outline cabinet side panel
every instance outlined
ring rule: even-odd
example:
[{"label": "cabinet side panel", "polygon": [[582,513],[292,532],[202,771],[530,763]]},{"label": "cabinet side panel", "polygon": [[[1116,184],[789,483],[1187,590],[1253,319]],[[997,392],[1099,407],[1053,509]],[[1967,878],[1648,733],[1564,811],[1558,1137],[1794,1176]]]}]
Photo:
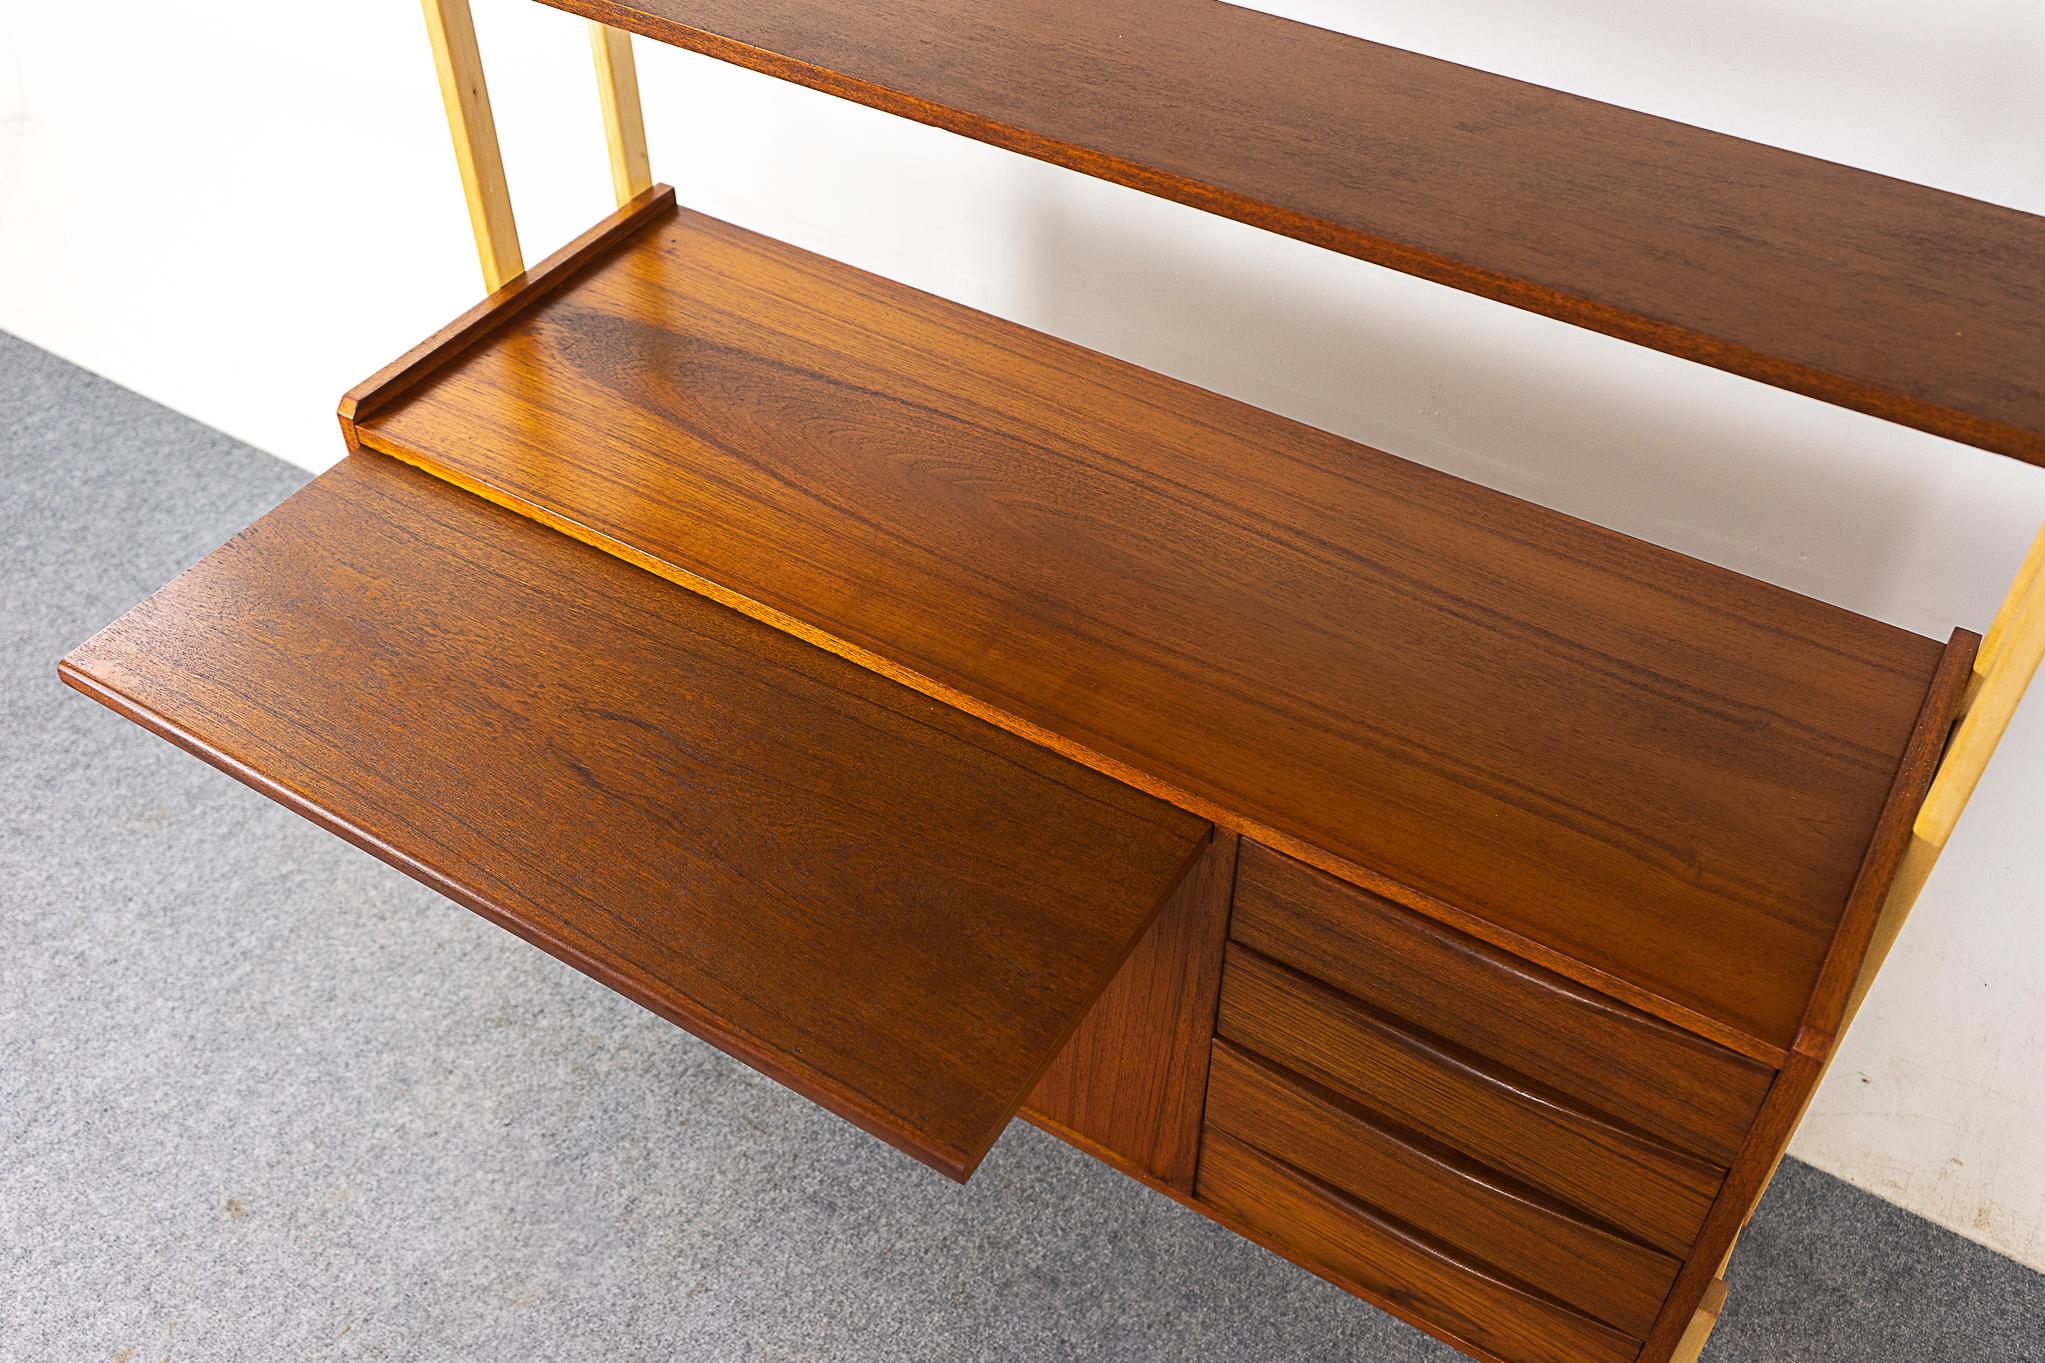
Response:
[{"label": "cabinet side panel", "polygon": [[1032,1093],[1023,1115],[1055,1132],[1110,1155],[1178,1190],[1192,1191],[1238,847],[1238,835],[1217,829],[1211,844]]}]

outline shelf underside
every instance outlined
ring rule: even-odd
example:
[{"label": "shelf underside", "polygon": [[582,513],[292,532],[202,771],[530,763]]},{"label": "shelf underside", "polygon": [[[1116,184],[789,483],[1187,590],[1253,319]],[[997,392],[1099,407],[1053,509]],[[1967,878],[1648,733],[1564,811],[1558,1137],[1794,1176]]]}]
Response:
[{"label": "shelf underside", "polygon": [[354,455],[76,651],[62,665],[65,680],[944,1172],[963,1178],[988,1149],[1208,837],[1199,821],[612,558],[380,456]]},{"label": "shelf underside", "polygon": [[1510,304],[2038,464],[2045,452],[2045,219],[1208,0],[1004,0],[964,7],[951,0],[635,0],[546,0],[558,7],[923,122]]},{"label": "shelf underside", "polygon": [[1942,651],[1939,644],[1513,499],[649,199],[344,403],[356,438],[1194,811],[1763,1059],[1789,1050]]}]

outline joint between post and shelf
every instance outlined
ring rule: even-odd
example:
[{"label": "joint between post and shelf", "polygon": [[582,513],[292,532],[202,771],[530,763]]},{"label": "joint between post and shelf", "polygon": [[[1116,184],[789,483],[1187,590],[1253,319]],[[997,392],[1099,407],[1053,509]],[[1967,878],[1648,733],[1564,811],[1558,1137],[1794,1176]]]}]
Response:
[{"label": "joint between post and shelf", "polygon": [[1670,1363],[1697,1363],[1722,1311],[1728,1292],[1722,1277],[1716,1279],[1707,1287],[1703,1300],[1670,1358]]}]

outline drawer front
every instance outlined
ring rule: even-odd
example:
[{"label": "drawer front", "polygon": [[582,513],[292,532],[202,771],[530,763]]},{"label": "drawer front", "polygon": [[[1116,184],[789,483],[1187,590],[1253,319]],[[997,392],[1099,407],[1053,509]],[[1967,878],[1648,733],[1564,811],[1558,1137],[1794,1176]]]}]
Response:
[{"label": "drawer front", "polygon": [[1678,1260],[1592,1221],[1570,1207],[1411,1132],[1397,1132],[1338,1095],[1223,1042],[1215,1043],[1206,1113],[1209,1129],[1231,1135],[1485,1264],[1628,1334],[1644,1336],[1653,1324],[1679,1267]]},{"label": "drawer front", "polygon": [[1222,1131],[1210,1128],[1203,1145],[1197,1195],[1216,1211],[1303,1262],[1347,1284],[1396,1313],[1456,1343],[1514,1363],[1632,1363],[1641,1341],[1582,1315],[1532,1289],[1458,1257],[1452,1251],[1315,1178]]},{"label": "drawer front", "polygon": [[1247,841],[1242,845],[1232,933],[1238,941],[1427,1031],[1494,1060],[1724,1168],[1733,1161],[1774,1075],[1770,1069],[1288,858]]},{"label": "drawer front", "polygon": [[1724,1173],[1533,1082],[1412,1029],[1313,979],[1232,942],[1226,957],[1217,1033],[1227,1041],[1313,1079],[1401,1127],[1412,1130],[1556,1197],[1671,1255],[1682,1257],[1690,1249]]}]

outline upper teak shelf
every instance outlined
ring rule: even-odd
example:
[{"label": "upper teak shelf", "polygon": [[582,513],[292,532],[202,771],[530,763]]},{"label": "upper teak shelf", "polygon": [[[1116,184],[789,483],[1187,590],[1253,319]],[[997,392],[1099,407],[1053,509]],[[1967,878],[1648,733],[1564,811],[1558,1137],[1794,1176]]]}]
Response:
[{"label": "upper teak shelf", "polygon": [[545,0],[560,9],[1502,302],[2036,464],[2045,464],[2045,219],[1209,0],[1008,0],[963,7],[950,0],[639,0]]}]

